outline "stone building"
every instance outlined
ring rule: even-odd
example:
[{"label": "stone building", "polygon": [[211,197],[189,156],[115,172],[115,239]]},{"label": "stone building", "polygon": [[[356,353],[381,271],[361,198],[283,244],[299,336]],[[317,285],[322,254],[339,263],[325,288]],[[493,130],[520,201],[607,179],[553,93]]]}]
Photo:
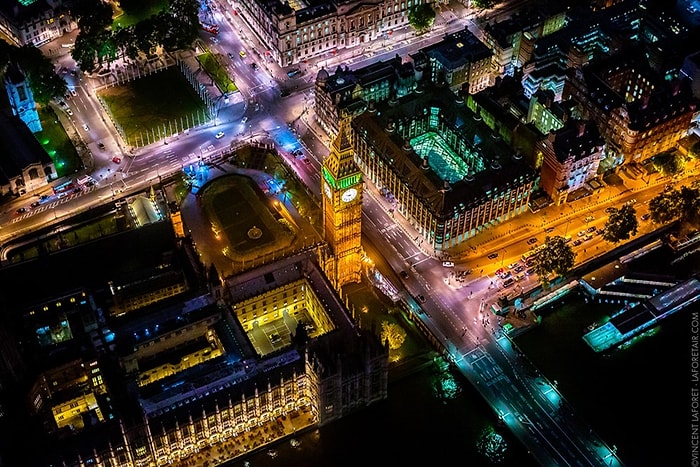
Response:
[{"label": "stone building", "polygon": [[562,128],[551,130],[548,137],[542,140],[538,145],[543,163],[540,176],[540,186],[550,197],[556,205],[565,203],[569,194],[582,187],[585,183],[597,178],[597,173],[600,161],[603,157],[604,143],[594,123],[570,119]]},{"label": "stone building", "polygon": [[243,0],[231,5],[258,36],[260,40],[268,48],[262,53],[283,67],[301,63],[313,57],[331,56],[343,49],[369,46],[372,42],[388,38],[394,30],[408,25],[408,11],[424,2],[420,0],[410,0],[406,2],[397,2],[374,0],[367,2],[352,1],[348,2],[284,2],[277,0],[269,2],[257,0]]},{"label": "stone building", "polygon": [[426,88],[422,93],[403,97],[396,102],[379,104],[375,111],[369,110],[353,119],[355,156],[366,180],[371,181],[395,204],[395,208],[421,235],[428,245],[439,251],[459,244],[482,230],[516,216],[526,210],[536,174],[522,158],[465,106],[463,101],[445,88]]}]

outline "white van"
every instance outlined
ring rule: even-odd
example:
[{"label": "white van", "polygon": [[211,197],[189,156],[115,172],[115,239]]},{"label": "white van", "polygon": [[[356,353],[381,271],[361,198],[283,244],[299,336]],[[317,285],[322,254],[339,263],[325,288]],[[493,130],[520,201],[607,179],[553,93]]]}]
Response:
[{"label": "white van", "polygon": [[450,261],[443,261],[442,266],[443,264],[443,267],[451,268],[454,267],[454,263]]}]

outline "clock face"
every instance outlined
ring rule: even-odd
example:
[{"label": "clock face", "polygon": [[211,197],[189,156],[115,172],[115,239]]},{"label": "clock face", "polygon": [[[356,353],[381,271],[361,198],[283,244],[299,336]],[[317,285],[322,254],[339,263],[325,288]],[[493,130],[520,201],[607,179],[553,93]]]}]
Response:
[{"label": "clock face", "polygon": [[345,202],[349,202],[353,200],[357,195],[357,190],[353,188],[351,188],[347,190],[342,194],[342,200]]},{"label": "clock face", "polygon": [[332,198],[332,194],[330,186],[326,183],[324,181],[324,189],[325,193],[330,200]]}]

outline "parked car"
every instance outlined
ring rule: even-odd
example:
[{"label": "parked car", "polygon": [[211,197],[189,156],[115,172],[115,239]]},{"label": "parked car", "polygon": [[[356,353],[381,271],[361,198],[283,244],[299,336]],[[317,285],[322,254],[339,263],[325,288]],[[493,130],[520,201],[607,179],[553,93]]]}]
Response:
[{"label": "parked car", "polygon": [[116,164],[122,163],[121,162],[121,158],[120,158],[116,156],[112,158],[112,162]]},{"label": "parked car", "polygon": [[648,213],[647,213],[643,215],[642,214],[641,219],[642,221],[646,221],[646,220],[650,219],[651,215]]},{"label": "parked car", "polygon": [[488,255],[488,259],[495,259],[500,255],[496,252],[495,252],[493,253],[492,253]]}]

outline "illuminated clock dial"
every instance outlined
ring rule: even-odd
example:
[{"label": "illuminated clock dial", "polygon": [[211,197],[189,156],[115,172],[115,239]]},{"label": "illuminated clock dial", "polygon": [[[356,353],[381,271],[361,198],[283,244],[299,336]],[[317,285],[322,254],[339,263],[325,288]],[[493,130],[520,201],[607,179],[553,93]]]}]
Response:
[{"label": "illuminated clock dial", "polygon": [[332,197],[332,192],[330,187],[327,182],[326,184],[324,181],[324,190],[328,198],[331,199]]},{"label": "illuminated clock dial", "polygon": [[343,193],[341,199],[345,202],[349,202],[353,200],[357,195],[357,190],[353,188],[350,188]]}]

